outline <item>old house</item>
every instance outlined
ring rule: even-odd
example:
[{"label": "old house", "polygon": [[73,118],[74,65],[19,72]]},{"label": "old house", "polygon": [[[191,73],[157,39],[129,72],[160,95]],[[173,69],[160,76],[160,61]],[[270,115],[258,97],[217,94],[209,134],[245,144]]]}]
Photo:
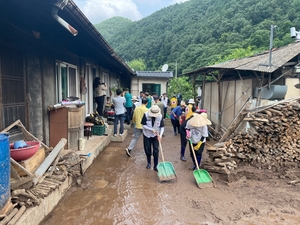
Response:
[{"label": "old house", "polygon": [[0,131],[18,119],[19,119],[32,134],[49,145],[49,113],[46,107],[59,103],[66,97],[75,96],[85,102],[84,115],[94,110],[92,82],[97,75],[110,87],[115,85],[120,86],[129,86],[133,72],[113,50],[91,23],[79,9],[73,1],[63,0],[46,1],[33,0],[27,1],[13,0],[0,2],[0,84],[1,88],[0,95],[0,118]]},{"label": "old house", "polygon": [[[226,129],[238,114],[248,100],[255,106],[267,104],[280,100],[298,96],[300,95],[299,83],[300,69],[299,65],[300,43],[296,42],[286,46],[276,49],[271,52],[266,52],[249,57],[233,60],[210,66],[200,68],[182,75],[193,76],[194,80],[197,75],[203,75],[202,94],[202,107],[207,110],[208,115],[215,125],[217,130]],[[206,79],[209,75],[213,81],[207,81]],[[194,89],[196,89],[196,84],[194,81]]]},{"label": "old house", "polygon": [[169,71],[136,71],[136,76],[133,77],[131,83],[131,91],[133,95],[138,96],[140,91],[142,91],[150,93],[150,94],[155,93],[159,96],[167,92],[167,88],[168,80],[173,77],[173,72]]}]

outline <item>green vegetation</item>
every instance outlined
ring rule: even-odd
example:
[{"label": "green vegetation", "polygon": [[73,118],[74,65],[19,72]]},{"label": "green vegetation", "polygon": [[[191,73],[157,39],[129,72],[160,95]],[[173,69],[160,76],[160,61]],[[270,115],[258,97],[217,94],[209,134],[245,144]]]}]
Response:
[{"label": "green vegetation", "polygon": [[140,59],[135,59],[127,63],[129,67],[133,69],[135,71],[145,71],[147,67],[145,61],[146,60]]},{"label": "green vegetation", "polygon": [[146,70],[159,71],[163,64],[169,64],[169,70],[175,71],[175,63],[177,60],[178,70],[178,75],[187,72],[209,65],[235,58],[245,57],[258,52],[269,50],[270,30],[271,25],[277,25],[274,35],[274,47],[280,47],[288,44],[294,41],[290,36],[290,27],[294,26],[299,29],[300,27],[300,18],[298,14],[300,10],[300,0],[225,0],[191,0],[181,4],[177,4],[164,8],[141,20],[135,22],[119,17],[112,18],[94,26],[96,27],[121,58],[126,61],[132,61],[136,59],[143,59],[147,67]]},{"label": "green vegetation", "polygon": [[179,92],[183,94],[184,100],[185,100],[196,97],[194,93],[194,91],[191,87],[191,84],[188,77],[184,76],[180,77],[171,79],[170,80],[168,84],[168,97],[171,98],[173,94],[177,94]]}]

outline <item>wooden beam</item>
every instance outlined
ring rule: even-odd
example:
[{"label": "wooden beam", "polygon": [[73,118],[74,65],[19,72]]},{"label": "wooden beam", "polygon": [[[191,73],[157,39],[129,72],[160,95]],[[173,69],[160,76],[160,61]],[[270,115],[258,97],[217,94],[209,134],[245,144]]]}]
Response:
[{"label": "wooden beam", "polygon": [[202,84],[201,93],[201,105],[200,106],[202,110],[204,108],[204,104],[205,92],[206,78],[206,73],[205,72]]},{"label": "wooden beam", "polygon": [[261,95],[261,91],[263,83],[264,77],[264,73],[262,73],[262,77],[260,81],[260,87],[258,89],[258,93],[256,101],[257,101],[256,104],[256,106],[258,106],[260,101]]},{"label": "wooden beam", "polygon": [[237,115],[233,120],[229,126],[220,139],[219,142],[224,142],[236,129],[241,122],[242,121],[243,121],[247,114],[242,112],[245,110],[248,110],[251,105],[250,101],[249,103],[250,97],[245,103]]},{"label": "wooden beam", "polygon": [[55,159],[61,150],[66,144],[68,139],[62,138],[59,142],[46,158],[42,164],[40,166],[35,172],[35,175],[38,177],[33,180],[35,186],[38,182],[39,178],[41,178],[50,166],[51,164]]},{"label": "wooden beam", "polygon": [[216,129],[218,133],[220,130],[222,119],[222,114],[221,109],[222,111],[222,102],[221,87],[221,79],[222,77],[219,70],[218,73],[218,83],[217,81],[218,87],[218,123]]}]

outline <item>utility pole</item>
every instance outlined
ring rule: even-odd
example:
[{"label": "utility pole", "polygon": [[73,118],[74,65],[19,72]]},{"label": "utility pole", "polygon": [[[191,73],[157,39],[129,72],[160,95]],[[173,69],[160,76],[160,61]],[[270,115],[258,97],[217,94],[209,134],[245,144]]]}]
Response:
[{"label": "utility pole", "polygon": [[270,36],[270,48],[269,52],[270,50],[269,55],[269,67],[272,66],[272,55],[273,41],[273,37],[274,29],[278,27],[277,26],[271,25]]},{"label": "utility pole", "polygon": [[175,78],[177,78],[177,61],[176,59],[175,68]]},{"label": "utility pole", "polygon": [[259,66],[264,66],[271,67],[272,65],[272,55],[273,41],[273,37],[274,29],[278,27],[275,25],[271,25],[270,34],[270,43],[269,56],[269,60],[268,64],[259,64]]}]

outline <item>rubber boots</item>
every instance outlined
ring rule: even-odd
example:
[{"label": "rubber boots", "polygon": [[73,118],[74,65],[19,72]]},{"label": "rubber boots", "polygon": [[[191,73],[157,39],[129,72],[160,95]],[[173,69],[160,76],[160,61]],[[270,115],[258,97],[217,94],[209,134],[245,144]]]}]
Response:
[{"label": "rubber boots", "polygon": [[185,151],[185,147],[183,146],[181,146],[181,155],[180,159],[183,161],[186,161],[186,158],[184,157]]},{"label": "rubber boots", "polygon": [[197,159],[198,165],[199,167],[201,162],[202,156],[200,155],[201,156],[198,155],[196,157]]},{"label": "rubber boots", "polygon": [[151,155],[146,155],[147,159],[147,164],[146,168],[149,169],[151,168]]}]

